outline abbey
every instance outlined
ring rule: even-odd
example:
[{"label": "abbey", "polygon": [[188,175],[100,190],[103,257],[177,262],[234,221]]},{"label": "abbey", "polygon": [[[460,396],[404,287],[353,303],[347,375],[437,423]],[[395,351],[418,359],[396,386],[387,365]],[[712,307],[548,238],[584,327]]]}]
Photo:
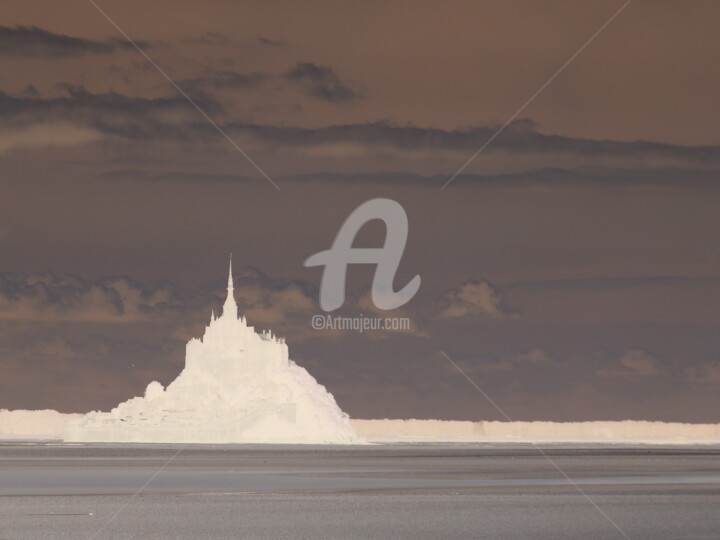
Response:
[{"label": "abbey", "polygon": [[351,429],[348,416],[340,410],[332,395],[305,370],[289,359],[288,348],[283,339],[266,332],[257,333],[238,312],[235,300],[231,264],[228,280],[228,292],[221,316],[216,318],[213,314],[202,338],[190,340],[187,345],[185,367],[178,377],[165,388],[155,380],[149,384],[143,397],[136,397],[120,404],[110,412],[91,412],[68,424],[64,436],[65,441],[106,442],[256,443],[280,443],[355,444],[364,442]]}]

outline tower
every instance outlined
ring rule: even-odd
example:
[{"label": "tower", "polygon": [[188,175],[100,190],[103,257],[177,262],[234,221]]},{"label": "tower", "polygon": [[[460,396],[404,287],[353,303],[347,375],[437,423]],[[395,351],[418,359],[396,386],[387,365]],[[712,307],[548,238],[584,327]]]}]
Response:
[{"label": "tower", "polygon": [[228,281],[227,293],[227,297],[223,307],[223,317],[231,317],[233,321],[238,319],[238,310],[237,305],[234,298],[234,290],[232,272],[232,255],[230,258],[230,263]]}]

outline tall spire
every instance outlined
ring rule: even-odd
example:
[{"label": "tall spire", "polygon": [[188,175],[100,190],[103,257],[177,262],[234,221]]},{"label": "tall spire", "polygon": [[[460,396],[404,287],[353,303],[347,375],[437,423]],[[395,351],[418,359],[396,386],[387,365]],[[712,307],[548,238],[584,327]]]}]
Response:
[{"label": "tall spire", "polygon": [[228,280],[227,297],[225,303],[223,307],[223,316],[230,316],[234,319],[237,319],[237,306],[234,297],[234,292],[232,272],[232,254],[230,254],[230,263]]},{"label": "tall spire", "polygon": [[229,271],[228,282],[228,293],[232,292],[234,287],[233,286],[232,265],[232,252],[230,255]]}]

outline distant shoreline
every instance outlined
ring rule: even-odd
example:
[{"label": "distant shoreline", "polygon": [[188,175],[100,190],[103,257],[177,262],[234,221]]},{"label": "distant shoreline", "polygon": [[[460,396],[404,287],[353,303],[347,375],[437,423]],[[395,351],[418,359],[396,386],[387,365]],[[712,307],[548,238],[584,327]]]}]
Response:
[{"label": "distant shoreline", "polygon": [[[550,443],[667,444],[720,444],[720,424],[694,424],[628,420],[622,421],[554,422],[533,422],[459,421],[408,419],[351,419],[351,424],[356,433],[370,442],[383,443],[423,442]],[[13,411],[2,409],[0,413],[0,440],[62,441],[64,428],[68,421],[79,418],[81,414],[67,414],[52,410],[17,410]]]}]

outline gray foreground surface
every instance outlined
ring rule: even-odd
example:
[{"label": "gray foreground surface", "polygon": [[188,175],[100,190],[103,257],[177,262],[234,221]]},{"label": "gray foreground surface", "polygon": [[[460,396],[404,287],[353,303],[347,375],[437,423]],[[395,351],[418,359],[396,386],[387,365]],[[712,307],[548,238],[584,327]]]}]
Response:
[{"label": "gray foreground surface", "polygon": [[611,520],[630,538],[720,539],[720,447],[639,447],[543,446],[543,450],[591,499],[579,492],[538,449],[528,445],[407,445],[348,447],[113,445],[72,445],[0,442],[0,539],[91,538],[105,539],[160,538],[625,538]]}]

